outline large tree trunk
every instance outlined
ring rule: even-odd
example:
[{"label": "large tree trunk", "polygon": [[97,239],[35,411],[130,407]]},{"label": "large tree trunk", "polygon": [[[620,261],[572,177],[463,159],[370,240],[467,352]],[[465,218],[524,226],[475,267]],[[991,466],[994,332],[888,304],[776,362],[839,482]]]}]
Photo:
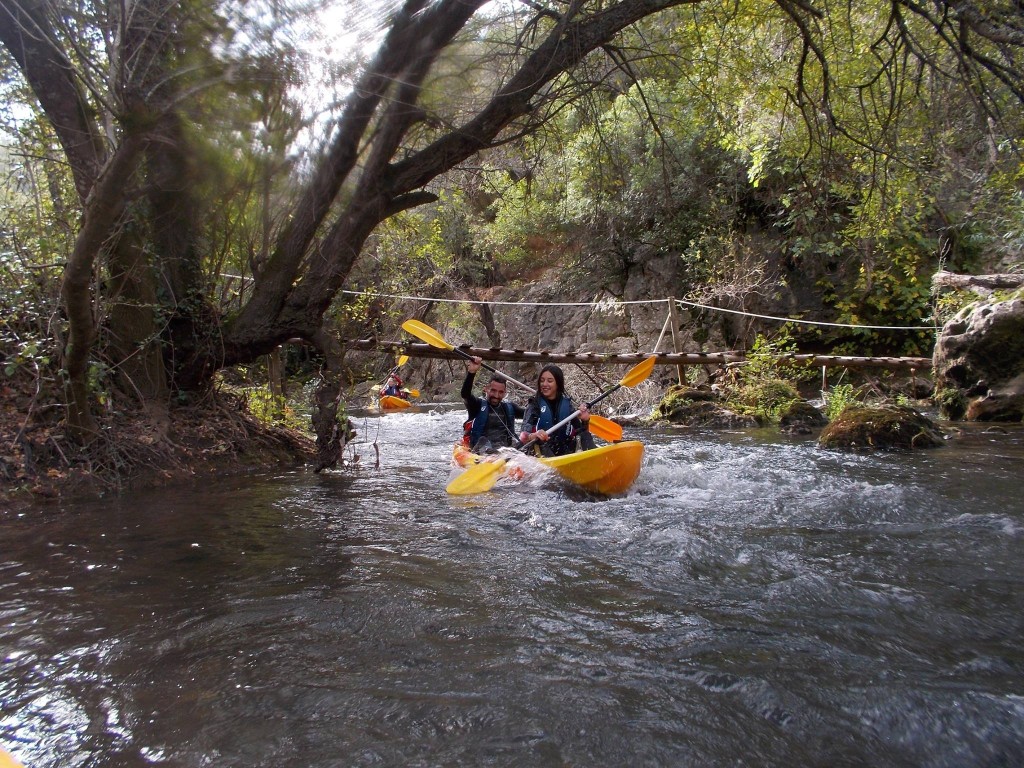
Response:
[{"label": "large tree trunk", "polygon": [[339,417],[343,392],[341,377],[343,368],[344,350],[333,333],[323,330],[316,332],[314,342],[325,356],[325,362],[321,375],[321,380],[315,391],[311,418],[316,438],[317,457],[315,468],[316,472],[336,467],[341,460],[344,447],[355,434],[351,423],[343,412]]},{"label": "large tree trunk", "polygon": [[62,296],[68,313],[69,333],[63,361],[67,372],[69,432],[78,439],[88,441],[97,435],[97,425],[91,410],[88,377],[89,361],[96,335],[96,319],[93,312],[92,277],[96,256],[123,213],[125,205],[123,191],[137,163],[143,143],[139,137],[129,137],[124,140],[94,187],[74,249],[66,267],[62,284]]},{"label": "large tree trunk", "polygon": [[123,234],[118,240],[108,259],[109,316],[107,322],[110,353],[116,364],[117,380],[125,393],[143,403],[167,403],[169,390],[160,341],[159,306],[153,268],[143,245],[133,234]]}]

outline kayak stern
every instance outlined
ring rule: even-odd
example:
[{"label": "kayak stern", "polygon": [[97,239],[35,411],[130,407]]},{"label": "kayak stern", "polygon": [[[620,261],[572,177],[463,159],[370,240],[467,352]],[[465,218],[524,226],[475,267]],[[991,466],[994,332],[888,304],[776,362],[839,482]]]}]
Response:
[{"label": "kayak stern", "polygon": [[551,458],[541,458],[542,463],[553,468],[563,477],[587,490],[606,495],[615,495],[623,493],[628,490],[639,476],[644,452],[644,445],[638,441],[623,441],[584,451]]}]

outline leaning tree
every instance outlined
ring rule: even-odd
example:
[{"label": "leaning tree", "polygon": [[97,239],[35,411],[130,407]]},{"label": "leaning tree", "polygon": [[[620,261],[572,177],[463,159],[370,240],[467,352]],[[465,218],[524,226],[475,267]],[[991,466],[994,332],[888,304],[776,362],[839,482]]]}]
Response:
[{"label": "leaning tree", "polygon": [[[215,148],[210,147],[213,121],[254,124],[274,111],[265,107],[287,89],[269,93],[260,88],[280,74],[274,55],[232,58],[245,5],[195,0],[145,0],[77,5],[53,0],[0,0],[0,41],[52,130],[55,150],[71,172],[78,217],[60,288],[68,332],[62,340],[70,430],[85,440],[97,431],[88,376],[90,361],[99,353],[112,363],[125,389],[145,408],[161,408],[173,394],[203,389],[224,366],[250,362],[289,339],[303,338],[321,350],[335,371],[341,348],[323,321],[374,229],[396,213],[436,200],[429,184],[469,158],[537,131],[564,107],[609,78],[631,77],[641,35],[623,38],[643,20],[722,7],[707,0],[523,0],[503,9],[488,0],[405,0],[391,8],[376,52],[355,73],[347,98],[329,124],[318,123],[324,139],[299,162],[263,163],[267,185],[259,222],[265,237],[249,239],[252,278],[235,307],[213,301],[211,221],[220,222],[219,238],[244,231],[247,212],[225,210],[222,191],[202,180],[209,152],[242,157],[249,149],[229,139],[244,131],[220,125]],[[787,32],[779,37],[794,68],[784,91],[812,135],[845,130],[834,111],[831,24],[873,36],[862,44],[877,53],[875,72],[865,72],[865,90],[898,74],[893,62],[915,61],[922,69],[947,67],[995,117],[1008,106],[992,95],[1009,93],[1020,108],[1022,26],[1020,3],[920,0],[863,3],[808,0],[735,0],[734,12],[773,17]],[[337,459],[337,442],[331,439],[339,383],[329,375],[318,398],[317,431],[322,443],[322,467]],[[914,97],[888,82],[886,110],[898,110],[900,99]],[[856,29],[848,19],[868,12],[877,22]],[[698,37],[673,41],[676,52],[702,44]],[[249,103],[232,103],[230,94],[244,87]]]}]

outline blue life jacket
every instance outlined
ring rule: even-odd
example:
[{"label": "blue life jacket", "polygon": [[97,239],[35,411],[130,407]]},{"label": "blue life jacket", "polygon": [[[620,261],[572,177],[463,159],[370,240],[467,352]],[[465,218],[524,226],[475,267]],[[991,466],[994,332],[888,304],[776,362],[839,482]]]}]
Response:
[{"label": "blue life jacket", "polygon": [[[483,400],[481,410],[474,419],[470,435],[470,446],[474,446],[484,434],[486,427],[490,410],[490,404],[485,400]],[[510,430],[510,438],[514,434],[515,424],[515,415],[512,404],[506,401],[502,401],[500,405],[504,408],[507,418],[508,429]]]},{"label": "blue life jacket", "polygon": [[[549,403],[545,398],[538,396],[539,410],[539,417],[536,426],[537,430],[547,430],[552,426],[568,417],[576,410],[573,406],[572,401],[563,395],[557,404],[557,414],[552,413]],[[571,424],[567,424],[550,436],[568,440],[572,435]]]}]

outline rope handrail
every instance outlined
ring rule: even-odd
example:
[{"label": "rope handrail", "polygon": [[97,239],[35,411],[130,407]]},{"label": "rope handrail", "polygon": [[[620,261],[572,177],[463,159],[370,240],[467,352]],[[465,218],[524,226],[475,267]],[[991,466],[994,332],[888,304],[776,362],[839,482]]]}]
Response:
[{"label": "rope handrail", "polygon": [[[636,364],[651,356],[650,352],[616,353],[535,351],[481,347],[464,344],[457,347],[467,354],[487,360],[503,362],[585,364],[591,365]],[[832,367],[876,368],[926,370],[932,368],[932,359],[925,357],[876,357],[825,355],[809,353],[781,353],[779,359],[817,366]],[[373,338],[361,339],[342,339],[342,345],[348,349],[366,351],[377,349],[385,350],[393,354],[404,354],[414,357],[459,360],[464,359],[456,352],[422,343],[399,340],[392,341]],[[725,365],[744,362],[747,358],[747,352],[733,350],[724,352],[654,353],[658,365]]]},{"label": "rope handrail", "polygon": [[[553,307],[609,307],[629,305],[668,303],[672,299],[624,300],[610,299],[586,302],[541,302],[491,301],[467,299],[456,299],[398,294],[391,294],[365,290],[361,291],[343,290],[340,293],[357,296],[368,296],[401,300],[480,305]],[[761,314],[712,306],[680,299],[676,299],[676,304],[695,308],[787,323],[865,330],[933,331],[941,329],[941,326],[930,325],[910,326],[892,326],[849,324],[807,320]]]}]

